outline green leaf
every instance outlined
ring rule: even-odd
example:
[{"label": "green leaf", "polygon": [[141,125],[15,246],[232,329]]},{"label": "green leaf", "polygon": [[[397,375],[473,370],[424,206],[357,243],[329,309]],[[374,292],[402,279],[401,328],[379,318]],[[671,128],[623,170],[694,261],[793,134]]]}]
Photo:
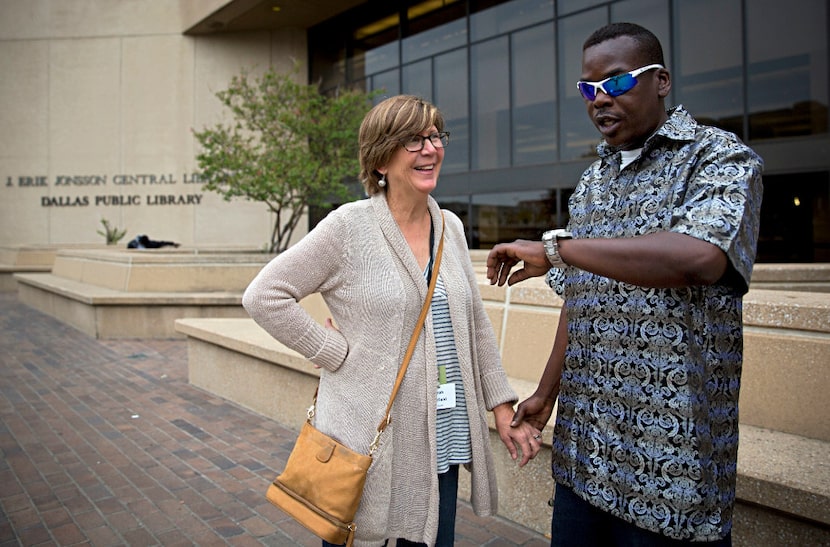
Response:
[{"label": "green leaf", "polygon": [[375,94],[354,90],[342,90],[332,95],[322,95],[316,85],[299,84],[299,64],[290,73],[281,74],[270,69],[259,76],[251,76],[245,70],[231,79],[227,89],[217,92],[216,96],[233,117],[232,125],[218,124],[193,133],[201,149],[196,158],[206,190],[218,193],[226,200],[240,198],[263,203],[274,215],[275,220],[268,252],[283,252],[306,206],[324,206],[357,199],[347,184],[357,180],[359,170],[357,138],[360,123],[370,108]]}]

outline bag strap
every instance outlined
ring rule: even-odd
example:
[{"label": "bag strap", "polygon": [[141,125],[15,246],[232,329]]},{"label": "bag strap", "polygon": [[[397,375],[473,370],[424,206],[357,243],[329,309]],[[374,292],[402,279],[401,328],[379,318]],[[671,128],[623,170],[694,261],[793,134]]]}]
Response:
[{"label": "bag strap", "polygon": [[406,352],[393,387],[383,420],[378,425],[377,432],[370,446],[369,454],[372,455],[379,445],[379,437],[391,421],[391,409],[400,387],[412,356],[429,310],[437,279],[442,255],[444,240],[444,216],[442,211],[442,228],[441,237],[436,254],[435,262],[427,294]]},{"label": "bag strap", "polygon": [[[442,230],[427,294],[418,319],[396,379],[386,410],[384,418],[378,426],[376,434],[370,446],[369,455],[372,455],[379,445],[379,437],[391,421],[391,409],[412,356],[429,310],[437,279],[443,250],[445,221],[442,211]],[[312,404],[307,410],[307,421],[310,423],[314,416],[319,386],[313,396]]]}]

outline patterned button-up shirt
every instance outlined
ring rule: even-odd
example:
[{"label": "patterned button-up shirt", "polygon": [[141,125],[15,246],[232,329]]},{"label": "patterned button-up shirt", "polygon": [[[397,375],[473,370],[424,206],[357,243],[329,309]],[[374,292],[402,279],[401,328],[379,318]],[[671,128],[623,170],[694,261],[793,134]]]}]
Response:
[{"label": "patterned button-up shirt", "polygon": [[569,228],[575,238],[623,238],[663,231],[682,233],[712,243],[727,253],[729,268],[723,279],[714,285],[664,289],[635,286],[569,267],[549,279],[564,297],[568,320],[568,345],[561,383],[553,444],[553,476],[592,504],[641,527],[679,539],[716,540],[731,530],[735,489],[738,436],[738,402],[742,356],[742,296],[748,288],[756,249],[762,191],[760,158],[731,133],[699,124],[680,106],[671,111],[668,121],[646,141],[640,157],[620,171],[620,153],[603,143],[598,148],[600,158],[585,171],[569,203]]}]

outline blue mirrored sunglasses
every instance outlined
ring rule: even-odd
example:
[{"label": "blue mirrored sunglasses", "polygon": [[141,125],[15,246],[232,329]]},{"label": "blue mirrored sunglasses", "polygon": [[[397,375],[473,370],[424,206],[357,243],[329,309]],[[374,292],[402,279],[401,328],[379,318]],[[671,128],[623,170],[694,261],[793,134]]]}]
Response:
[{"label": "blue mirrored sunglasses", "polygon": [[577,82],[577,87],[584,98],[589,101],[594,101],[599,90],[612,97],[617,97],[631,90],[637,83],[637,76],[649,70],[665,68],[659,64],[652,64],[631,71],[626,73],[610,77],[598,82],[581,81]]}]

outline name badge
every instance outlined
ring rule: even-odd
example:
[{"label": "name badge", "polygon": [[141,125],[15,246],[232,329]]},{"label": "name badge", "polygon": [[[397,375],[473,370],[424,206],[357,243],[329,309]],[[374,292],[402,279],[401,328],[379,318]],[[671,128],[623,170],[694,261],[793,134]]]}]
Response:
[{"label": "name badge", "polygon": [[446,383],[438,386],[437,397],[437,410],[453,408],[456,406],[456,383]]}]

